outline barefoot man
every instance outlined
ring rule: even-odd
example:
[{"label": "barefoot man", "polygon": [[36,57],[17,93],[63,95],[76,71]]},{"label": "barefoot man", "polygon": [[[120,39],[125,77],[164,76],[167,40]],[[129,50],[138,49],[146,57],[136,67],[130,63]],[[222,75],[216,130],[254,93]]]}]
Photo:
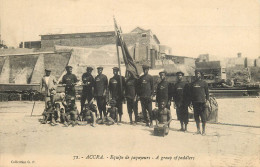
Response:
[{"label": "barefoot man", "polygon": [[206,118],[206,114],[205,109],[207,103],[208,105],[209,101],[209,95],[208,86],[207,82],[203,81],[202,79],[202,75],[201,71],[197,71],[196,69],[195,74],[196,79],[195,81],[191,83],[190,89],[191,97],[191,101],[193,106],[194,112],[194,117],[196,122],[197,130],[197,134],[201,134],[200,125],[200,120],[201,118],[202,126],[202,135],[205,135]]}]

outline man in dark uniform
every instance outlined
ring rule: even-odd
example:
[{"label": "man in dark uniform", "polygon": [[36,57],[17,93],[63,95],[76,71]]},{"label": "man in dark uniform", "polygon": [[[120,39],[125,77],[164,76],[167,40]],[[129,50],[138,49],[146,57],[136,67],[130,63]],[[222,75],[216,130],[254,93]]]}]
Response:
[{"label": "man in dark uniform", "polygon": [[[122,103],[124,96],[124,95],[125,81],[124,77],[121,76],[121,80],[120,81],[120,76],[118,75],[119,69],[118,67],[114,67],[113,69],[113,73],[114,75],[109,81],[109,86],[108,86],[111,99],[116,101],[116,106],[118,109],[119,118],[119,122],[121,122],[122,114],[123,114],[122,107]],[[122,88],[121,86],[120,84],[122,84]],[[121,82],[123,83],[120,83]]]},{"label": "man in dark uniform", "polygon": [[[181,131],[187,131],[187,125],[189,120],[188,117],[188,108],[190,99],[188,95],[188,91],[189,91],[188,87],[188,83],[184,81],[183,80],[184,73],[182,72],[178,72],[176,73],[177,79],[177,83],[174,85],[173,96],[174,101],[176,109],[177,117],[180,122],[181,126],[180,132]],[[185,124],[185,128],[184,126]]]},{"label": "man in dark uniform", "polygon": [[75,99],[76,95],[75,86],[78,81],[78,80],[75,74],[72,74],[72,67],[70,66],[66,66],[66,69],[67,73],[63,76],[62,81],[62,83],[65,87],[65,95],[67,96],[74,97]]},{"label": "man in dark uniform", "polygon": [[82,75],[83,88],[81,98],[81,112],[84,108],[84,106],[87,99],[88,104],[93,98],[94,85],[94,81],[95,81],[91,73],[93,69],[92,67],[87,67],[87,72]]},{"label": "man in dark uniform", "polygon": [[157,85],[156,96],[156,101],[159,106],[161,102],[165,102],[164,103],[169,110],[170,105],[169,107],[169,84],[166,80],[166,73],[167,72],[163,71],[159,73],[161,80],[161,82]]},{"label": "man in dark uniform", "polygon": [[95,78],[94,87],[94,95],[96,99],[98,107],[99,112],[100,114],[100,118],[102,118],[102,112],[105,117],[106,115],[106,97],[108,84],[108,80],[106,75],[102,74],[103,68],[104,67],[98,67],[97,70],[98,70],[98,74]]},{"label": "man in dark uniform", "polygon": [[202,127],[202,135],[205,135],[206,118],[206,114],[205,110],[206,104],[208,104],[209,99],[209,95],[208,86],[207,82],[203,81],[202,78],[202,74],[201,72],[196,70],[195,72],[195,76],[196,78],[194,82],[192,82],[190,87],[191,101],[193,106],[194,112],[194,117],[196,122],[197,130],[197,134],[201,134],[200,127],[200,119],[201,117]]},{"label": "man in dark uniform", "polygon": [[[143,65],[143,70],[144,74],[139,78],[138,83],[138,94],[140,98],[142,108],[142,112],[145,120],[146,122],[146,126],[149,126],[149,120],[150,118],[150,127],[154,126],[152,124],[151,111],[152,113],[152,98],[154,86],[153,85],[153,78],[152,76],[148,74],[149,68],[149,66],[145,65]],[[149,119],[148,119],[147,115],[147,111],[148,111],[149,117]]]},{"label": "man in dark uniform", "polygon": [[132,72],[128,71],[128,73],[129,77],[126,80],[125,92],[125,96],[127,101],[127,107],[130,120],[130,124],[133,124],[132,115],[133,111],[134,112],[135,120],[135,124],[137,123],[138,115],[138,109],[137,92],[137,78],[135,78]]}]

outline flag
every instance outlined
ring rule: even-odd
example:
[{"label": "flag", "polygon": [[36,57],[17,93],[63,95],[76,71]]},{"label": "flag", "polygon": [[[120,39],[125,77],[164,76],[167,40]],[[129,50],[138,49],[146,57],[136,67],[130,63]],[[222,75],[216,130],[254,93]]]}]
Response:
[{"label": "flag", "polygon": [[120,46],[122,51],[123,59],[126,67],[126,71],[132,73],[135,78],[138,78],[139,76],[138,72],[137,67],[132,57],[131,56],[126,44],[123,39],[121,35],[122,31],[121,28],[119,29],[116,22],[115,18],[114,17],[115,31],[117,39],[117,46]]}]

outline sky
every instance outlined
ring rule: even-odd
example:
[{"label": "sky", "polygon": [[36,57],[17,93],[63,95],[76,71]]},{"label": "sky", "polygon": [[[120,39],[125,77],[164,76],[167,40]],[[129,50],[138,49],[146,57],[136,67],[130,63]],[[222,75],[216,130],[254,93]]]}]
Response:
[{"label": "sky", "polygon": [[200,54],[210,54],[213,59],[221,59],[227,57],[236,57],[238,52],[241,52],[243,57],[256,58],[260,56],[260,0],[161,0],[63,0],[0,0],[1,32],[2,38],[8,46],[12,46],[17,47],[21,41],[27,41],[40,40],[40,34],[63,33],[90,32],[107,31],[113,31],[113,15],[124,32],[129,32],[133,29],[138,26],[145,29],[150,29],[158,38],[161,43],[170,46],[174,55],[196,57]]}]

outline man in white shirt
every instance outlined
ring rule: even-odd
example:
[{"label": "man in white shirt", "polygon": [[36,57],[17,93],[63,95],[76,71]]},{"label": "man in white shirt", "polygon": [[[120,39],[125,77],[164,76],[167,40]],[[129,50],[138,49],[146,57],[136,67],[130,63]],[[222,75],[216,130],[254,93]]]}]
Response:
[{"label": "man in white shirt", "polygon": [[41,81],[41,87],[40,85],[41,90],[45,97],[45,107],[46,109],[46,105],[47,101],[51,101],[53,106],[54,101],[53,103],[53,95],[57,94],[56,93],[57,85],[57,81],[55,77],[51,75],[51,70],[47,69],[45,69],[45,77],[44,75]]}]

